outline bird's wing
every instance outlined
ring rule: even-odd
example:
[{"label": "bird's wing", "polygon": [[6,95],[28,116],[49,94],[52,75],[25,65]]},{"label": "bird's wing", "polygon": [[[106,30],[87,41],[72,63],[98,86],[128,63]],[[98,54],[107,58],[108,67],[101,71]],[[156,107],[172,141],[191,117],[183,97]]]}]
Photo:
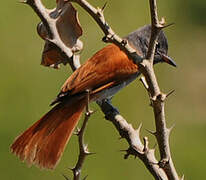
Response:
[{"label": "bird's wing", "polygon": [[120,50],[120,48],[113,44],[107,46],[98,52],[83,65],[72,74],[66,81],[62,87],[61,92],[69,92],[71,95],[82,92],[88,89],[90,90],[94,90],[101,87],[102,86],[112,82],[122,81],[126,79],[131,75],[137,73],[138,69],[137,65],[132,62],[123,51]]},{"label": "bird's wing", "polygon": [[52,105],[64,99],[65,96],[70,96],[90,90],[92,94],[94,94],[118,84],[127,79],[133,74],[137,73],[138,69],[137,65],[133,63],[123,51],[121,51],[119,47],[113,44],[112,44],[105,47],[99,51],[91,58],[71,75],[65,82],[62,87],[61,91],[56,98],[51,104]]}]

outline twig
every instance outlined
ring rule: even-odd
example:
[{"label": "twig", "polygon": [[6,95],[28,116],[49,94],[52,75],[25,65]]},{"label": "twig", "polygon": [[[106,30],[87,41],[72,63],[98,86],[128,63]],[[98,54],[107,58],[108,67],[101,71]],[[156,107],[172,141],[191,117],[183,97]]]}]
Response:
[{"label": "twig", "polygon": [[125,158],[128,158],[129,155],[133,155],[136,156],[143,161],[143,162],[147,168],[154,177],[155,179],[160,180],[168,180],[168,179],[163,169],[159,168],[158,162],[155,157],[155,149],[149,149],[148,144],[148,139],[144,137],[144,143],[143,145],[140,139],[140,135],[141,125],[140,126],[137,130],[134,129],[132,125],[127,123],[127,122],[120,114],[117,109],[112,106],[109,100],[105,99],[106,100],[100,101],[99,100],[98,104],[105,115],[105,118],[113,123],[115,127],[119,133],[121,137],[126,139],[129,145],[128,151],[127,149],[126,151]]},{"label": "twig", "polygon": [[158,19],[157,10],[156,0],[150,0],[150,7],[152,26],[151,37],[147,55],[145,60],[140,64],[142,65],[140,69],[140,70],[144,75],[146,79],[147,83],[149,87],[148,88],[150,94],[152,98],[153,109],[155,117],[156,133],[155,133],[157,141],[159,146],[160,154],[161,159],[159,163],[159,166],[164,169],[165,173],[166,173],[169,180],[179,180],[179,178],[173,163],[171,156],[169,144],[169,139],[170,131],[166,126],[165,114],[164,107],[164,102],[166,98],[166,95],[162,93],[161,92],[157,82],[155,74],[153,68],[153,61],[156,44],[160,30],[165,27],[164,24],[164,19],[161,23]]},{"label": "twig", "polygon": [[99,26],[101,28],[105,35],[102,40],[105,42],[110,42],[115,44],[125,52],[134,62],[138,64],[138,63],[142,62],[142,57],[139,56],[136,52],[136,50],[131,47],[127,42],[127,41],[121,38],[116,34],[105,20],[105,18],[103,12],[105,5],[104,5],[102,9],[98,8],[97,9],[90,4],[85,0],[68,0],[68,1],[77,3],[78,4],[85,10],[89,13]]},{"label": "twig", "polygon": [[[93,112],[89,108],[89,92],[88,90],[86,98],[87,104],[85,115],[85,117],[82,126],[80,130],[76,130],[79,131],[75,134],[78,136],[79,148],[79,153],[78,160],[75,167],[72,169],[71,169],[73,172],[73,180],[80,180],[81,170],[84,162],[87,155],[90,155],[94,153],[89,152],[88,147],[84,142],[84,135],[86,127],[87,124],[90,117]],[[86,180],[86,177],[85,178]]]},{"label": "twig", "polygon": [[[111,116],[111,112],[106,110],[109,108],[111,111],[111,107],[108,103],[102,102],[98,102],[102,110],[105,114],[107,118],[111,120],[122,137],[126,138],[130,146],[127,152],[129,154],[133,154],[134,152],[130,150],[135,150],[135,154],[144,162],[146,166],[150,171],[156,179],[162,179],[162,175],[166,179],[175,180],[179,179],[173,164],[170,153],[169,144],[169,131],[166,127],[165,117],[164,110],[164,101],[166,97],[160,90],[156,78],[153,68],[153,62],[156,44],[158,37],[159,33],[164,26],[164,18],[161,22],[158,20],[157,11],[156,0],[150,0],[150,7],[152,26],[151,37],[148,52],[145,60],[142,61],[141,57],[138,56],[130,46],[118,36],[114,32],[111,28],[106,22],[103,13],[102,9],[96,9],[92,6],[85,0],[71,0],[72,2],[76,2],[90,14],[94,19],[103,31],[105,33],[105,37],[102,39],[106,42],[112,42],[119,46],[123,50],[124,50],[129,57],[136,63],[140,63],[140,72],[145,76],[148,86],[148,90],[150,93],[155,116],[156,128],[156,136],[158,143],[160,151],[161,159],[158,165],[157,171],[153,170],[156,169],[150,164],[154,165],[150,159],[150,158],[154,160],[154,156],[147,158],[143,152],[144,156],[141,156],[142,154],[138,152],[138,148],[142,146],[140,139],[136,136],[132,136],[134,133],[133,129],[117,112]],[[164,173],[160,173],[162,171],[162,167],[167,176],[167,179]],[[138,142],[138,146],[135,147],[136,142]],[[150,163],[146,163],[147,160]],[[141,147],[139,150],[142,150]],[[136,54],[135,56],[132,55]]]},{"label": "twig", "polygon": [[[67,47],[60,37],[61,35],[57,29],[56,24],[58,17],[52,17],[50,13],[53,11],[45,8],[41,1],[42,0],[24,0],[20,2],[30,5],[31,7],[36,13],[39,16],[45,27],[45,34],[49,37],[42,37],[44,38],[48,41],[55,44],[64,54],[62,55],[66,56],[65,59],[67,59],[73,71],[80,67],[80,55],[78,54],[74,54],[74,52],[81,50],[81,41],[77,40],[77,44],[75,45],[71,48]],[[72,169],[73,173],[73,179],[76,180],[80,180],[81,170],[86,157],[88,155],[93,154],[88,151],[88,147],[84,142],[84,135],[86,127],[87,124],[90,117],[93,112],[89,109],[89,90],[87,93],[86,99],[87,103],[85,117],[81,128],[77,133],[79,145],[79,151],[80,151],[78,159],[76,166]],[[70,179],[64,175],[62,176],[66,179]],[[83,179],[86,179],[87,175],[86,177]]]},{"label": "twig", "polygon": [[[144,163],[147,168],[156,179],[169,180],[179,180],[179,178],[174,167],[171,157],[169,146],[169,138],[170,130],[166,126],[164,107],[164,102],[167,96],[160,91],[153,68],[153,61],[156,43],[160,30],[165,27],[163,19],[161,23],[158,19],[157,12],[156,0],[150,0],[150,8],[152,24],[151,38],[150,40],[148,52],[145,60],[143,60],[129,44],[126,40],[120,38],[111,28],[105,20],[103,13],[105,6],[101,9],[97,9],[92,6],[85,0],[69,0],[72,2],[76,2],[90,14],[94,19],[103,31],[106,36],[102,39],[106,42],[111,42],[115,44],[119,47],[136,63],[140,65],[140,71],[145,76],[148,86],[147,90],[149,91],[151,98],[155,116],[156,130],[155,134],[159,146],[161,159],[158,163],[154,154],[154,149],[149,149],[148,144],[148,139],[144,137],[144,144],[141,142],[139,134],[141,129],[136,130],[129,124],[109,102],[108,100],[98,102],[107,119],[109,119],[115,126],[121,136],[126,139],[129,144],[129,147],[125,156],[126,159],[130,155],[138,156]],[[73,52],[61,42],[58,32],[55,26],[55,22],[49,15],[49,10],[44,7],[40,0],[27,0],[23,2],[30,5],[38,15],[44,24],[48,33],[48,41],[53,43],[64,52],[67,57],[69,58],[73,57]],[[84,131],[91,113],[88,107],[82,127],[78,134],[79,147],[80,151],[79,158],[75,168],[73,168],[74,180],[79,180],[83,163],[85,159],[86,155],[90,154],[87,147],[84,143]],[[78,67],[73,63],[69,63],[74,71]],[[89,99],[89,91],[87,97]]]},{"label": "twig", "polygon": [[[61,50],[62,58],[62,62],[58,62],[63,64],[69,63],[73,71],[80,66],[77,59],[77,62],[73,62],[75,59],[76,58],[74,53],[80,51],[83,47],[83,43],[79,40],[77,40],[75,45],[73,44],[72,43],[72,47],[69,47],[64,43],[57,27],[57,22],[60,15],[61,17],[61,14],[57,14],[56,16],[52,16],[53,10],[48,9],[42,4],[41,0],[23,0],[21,2],[29,5],[35,12],[39,17],[43,23],[43,24],[45,27],[45,33],[47,36],[48,37],[43,37],[45,40],[46,41],[55,45]],[[58,63],[56,64],[52,66],[58,66]]]},{"label": "twig", "polygon": [[60,39],[59,34],[56,28],[56,21],[52,18],[49,15],[49,10],[45,8],[41,1],[42,0],[26,0],[23,2],[29,4],[36,13],[40,18],[46,27],[49,36],[48,40],[51,42],[52,42],[58,46],[68,57],[69,58],[71,58],[73,54],[70,48],[66,47],[65,44],[61,43],[60,44]]},{"label": "twig", "polygon": [[140,79],[140,80],[147,91],[149,92],[149,87],[144,76],[143,75]]},{"label": "twig", "polygon": [[143,75],[140,79],[141,82],[147,91],[148,94],[150,98],[150,106],[153,106],[153,103],[150,92],[149,91],[149,87],[144,76]]}]

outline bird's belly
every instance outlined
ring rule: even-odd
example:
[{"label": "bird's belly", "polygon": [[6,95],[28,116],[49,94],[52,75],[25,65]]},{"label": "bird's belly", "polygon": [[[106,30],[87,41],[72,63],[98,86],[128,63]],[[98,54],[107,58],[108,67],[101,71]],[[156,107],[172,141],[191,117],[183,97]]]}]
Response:
[{"label": "bird's belly", "polygon": [[139,72],[133,75],[128,79],[125,81],[124,81],[121,83],[110,88],[104,90],[99,93],[98,94],[98,98],[96,100],[100,101],[107,98],[111,98],[120,90],[126,86],[138,77],[140,73]]}]

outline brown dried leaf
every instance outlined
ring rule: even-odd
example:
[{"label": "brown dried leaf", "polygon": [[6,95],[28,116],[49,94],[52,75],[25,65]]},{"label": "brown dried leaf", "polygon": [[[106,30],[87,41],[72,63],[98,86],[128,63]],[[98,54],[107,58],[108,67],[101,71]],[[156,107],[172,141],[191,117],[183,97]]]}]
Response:
[{"label": "brown dried leaf", "polygon": [[82,35],[82,29],[79,22],[78,17],[77,11],[76,10],[72,5],[70,2],[64,2],[64,0],[59,0],[57,5],[57,9],[55,10],[55,14],[52,13],[51,16],[59,16],[56,23],[57,29],[61,39],[66,45],[72,49],[77,43],[78,38]]},{"label": "brown dried leaf", "polygon": [[59,68],[59,64],[63,63],[65,66],[67,63],[67,57],[64,57],[61,51],[55,44],[51,43],[48,41],[46,41],[44,47],[44,49],[42,54],[42,58],[41,65],[47,66],[57,69]]},{"label": "brown dried leaf", "polygon": [[[79,22],[78,18],[78,14],[76,10],[72,5],[70,2],[63,0],[57,0],[57,6],[54,10],[50,11],[50,17],[56,21],[56,29],[59,35],[60,40],[69,48],[70,48],[73,53],[80,51],[83,47],[83,42],[78,39],[82,34],[82,29]],[[41,64],[45,66],[49,66],[54,68],[58,68],[59,66],[58,65],[62,63],[63,65],[67,64],[70,59],[53,43],[48,40],[48,33],[44,24],[42,22],[38,24],[37,29],[38,33],[41,38],[45,40],[45,44],[42,56],[42,60]]]}]

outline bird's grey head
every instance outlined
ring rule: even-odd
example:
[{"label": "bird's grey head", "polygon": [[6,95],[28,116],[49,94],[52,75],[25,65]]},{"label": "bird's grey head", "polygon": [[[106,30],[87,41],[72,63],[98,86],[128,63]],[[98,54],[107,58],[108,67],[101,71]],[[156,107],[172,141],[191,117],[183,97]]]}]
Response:
[{"label": "bird's grey head", "polygon": [[[137,50],[143,58],[145,58],[147,53],[150,39],[151,33],[151,25],[146,25],[129,34],[126,38],[131,46]],[[165,62],[173,66],[176,66],[176,63],[167,55],[168,51],[168,44],[167,39],[163,31],[160,31],[156,47],[154,59],[154,64],[161,62]]]}]

